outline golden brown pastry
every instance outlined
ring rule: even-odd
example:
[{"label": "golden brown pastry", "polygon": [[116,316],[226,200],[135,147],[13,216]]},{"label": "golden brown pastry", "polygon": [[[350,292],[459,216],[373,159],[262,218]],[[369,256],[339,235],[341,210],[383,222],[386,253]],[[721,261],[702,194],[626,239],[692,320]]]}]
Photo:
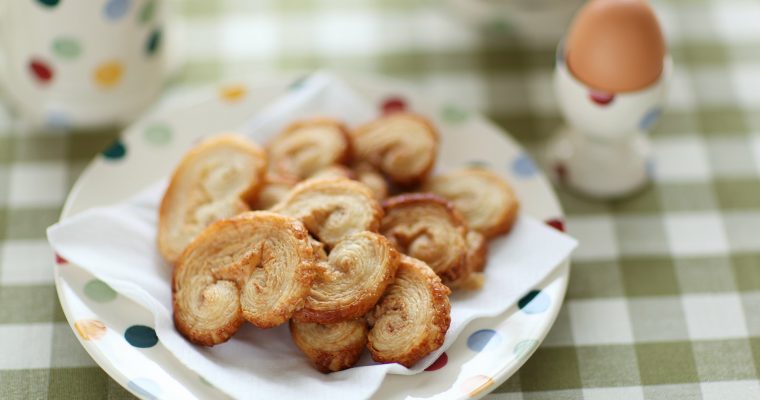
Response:
[{"label": "golden brown pastry", "polygon": [[325,324],[298,322],[294,320],[290,320],[290,332],[295,343],[312,362],[319,371],[326,373],[347,369],[356,364],[366,346],[368,329],[364,318],[351,320],[329,324]]},{"label": "golden brown pastry", "polygon": [[355,179],[364,184],[372,190],[375,198],[379,201],[384,200],[388,195],[388,184],[382,174],[374,167],[370,164],[365,162],[361,162],[353,165],[353,172],[356,174]]},{"label": "golden brown pastry", "polygon": [[225,134],[206,139],[188,152],[175,170],[160,205],[157,241],[160,253],[169,262],[174,264],[181,253],[194,237],[214,221],[234,216],[249,209],[246,202],[255,198],[262,185],[267,167],[267,158],[265,153],[256,145],[237,135]]},{"label": "golden brown pastry", "polygon": [[470,229],[476,230],[489,238],[509,231],[517,215],[519,203],[509,184],[502,178],[489,170],[476,168],[469,168],[433,177],[424,185],[423,190],[441,195],[454,203],[456,207],[464,216]]},{"label": "golden brown pastry", "polygon": [[485,267],[487,254],[487,241],[483,235],[475,231],[468,231],[466,238],[468,248],[466,256],[466,268],[470,272],[458,280],[446,284],[451,288],[456,289],[475,290],[479,289],[483,286],[485,278],[483,272]]},{"label": "golden brown pastry", "polygon": [[347,167],[339,164],[334,164],[321,169],[316,172],[308,177],[311,179],[342,178],[354,179],[355,175],[353,171]]},{"label": "golden brown pastry", "polygon": [[368,347],[375,361],[386,363],[396,362],[410,368],[419,360],[438,348],[443,344],[450,322],[449,288],[442,284],[440,278],[422,261],[403,255],[394,283],[390,285],[381,301],[367,317],[371,328],[368,335]]},{"label": "golden brown pastry", "polygon": [[290,175],[303,179],[328,166],[346,161],[350,154],[350,149],[347,131],[343,124],[338,121],[327,118],[314,118],[293,123],[271,140],[268,145],[268,150],[274,172],[283,175]]},{"label": "golden brown pastry", "polygon": [[445,283],[463,279],[469,272],[466,259],[468,248],[466,238],[467,228],[461,216],[450,202],[436,195],[427,193],[416,193],[396,196],[388,199],[384,202],[385,215],[382,221],[380,231],[400,252],[424,261],[440,276]]},{"label": "golden brown pastry", "polygon": [[360,317],[366,314],[377,302],[387,287],[393,280],[398,265],[399,255],[385,237],[376,233],[365,231],[348,236],[339,242],[330,252],[326,263],[322,264],[326,270],[321,279],[314,283],[303,309],[294,315],[294,319],[305,322],[332,323]]},{"label": "golden brown pastry", "polygon": [[251,205],[251,210],[266,210],[271,208],[285,197],[288,193],[298,182],[295,178],[280,176],[273,174],[268,174],[265,179],[265,181],[255,201]]},{"label": "golden brown pastry", "polygon": [[303,221],[310,232],[320,241],[329,247],[333,247],[342,239],[354,233],[365,231],[377,231],[382,214],[382,209],[367,187],[358,182],[343,178],[335,179],[309,179],[298,184],[282,201],[272,208],[272,211],[295,217]]},{"label": "golden brown pastry", "polygon": [[394,113],[382,117],[351,132],[351,137],[353,141],[355,158],[369,162],[385,174],[394,182],[400,185],[407,186],[416,184],[425,179],[431,170],[436,159],[438,148],[438,134],[431,122],[423,117],[406,113]]},{"label": "golden brown pastry", "polygon": [[246,212],[233,218],[215,222],[194,239],[179,258],[173,275],[173,304],[175,324],[180,333],[194,343],[210,346],[226,341],[239,327],[244,319],[259,327],[265,328],[274,327],[287,321],[295,311],[302,307],[317,272],[311,240],[303,224],[296,219],[264,211]]}]

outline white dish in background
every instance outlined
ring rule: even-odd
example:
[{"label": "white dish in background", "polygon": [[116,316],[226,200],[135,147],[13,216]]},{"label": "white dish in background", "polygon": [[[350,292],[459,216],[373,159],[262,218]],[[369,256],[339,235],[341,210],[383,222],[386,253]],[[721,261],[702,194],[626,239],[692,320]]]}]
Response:
[{"label": "white dish in background", "polygon": [[[250,82],[200,90],[184,98],[181,105],[169,105],[145,117],[126,130],[120,140],[93,161],[79,179],[67,200],[62,218],[93,207],[116,203],[137,192],[160,177],[168,175],[187,148],[198,138],[215,132],[239,129],[258,110],[287,90],[298,90],[298,81],[280,80],[276,82]],[[224,395],[177,361],[170,352],[151,338],[152,315],[129,300],[117,294],[82,270],[64,262],[55,271],[55,280],[62,307],[80,342],[100,366],[118,382],[142,398],[216,398]],[[506,380],[527,360],[550,329],[562,304],[569,274],[569,263],[565,263],[530,294],[531,301],[524,301],[495,317],[481,319],[469,324],[443,357],[425,372],[413,376],[388,375],[374,397],[379,399],[411,397],[464,399],[480,397]],[[379,107],[404,107],[432,118],[441,130],[442,142],[439,169],[452,169],[471,163],[484,164],[510,181],[522,202],[523,212],[545,221],[562,222],[562,212],[550,185],[526,153],[503,131],[477,114],[465,111],[451,103],[432,101],[405,84],[376,78],[347,79],[352,87]]]}]

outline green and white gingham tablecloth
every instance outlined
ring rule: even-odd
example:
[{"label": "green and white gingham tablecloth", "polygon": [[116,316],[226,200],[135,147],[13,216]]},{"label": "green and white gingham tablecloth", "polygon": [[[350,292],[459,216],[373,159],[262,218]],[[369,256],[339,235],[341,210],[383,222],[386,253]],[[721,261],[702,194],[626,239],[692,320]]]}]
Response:
[{"label": "green and white gingham tablecloth", "polygon": [[[760,80],[760,2],[749,0],[669,0],[655,2],[676,66],[666,113],[652,135],[656,159],[655,184],[631,199],[606,203],[589,201],[558,191],[566,211],[568,231],[582,242],[574,257],[566,303],[545,343],[516,375],[493,392],[488,399],[760,399]],[[178,21],[184,25],[183,54],[187,60],[168,88],[177,97],[196,85],[279,70],[327,69],[384,74],[417,82],[433,95],[453,99],[470,108],[484,111],[533,151],[560,123],[552,91],[553,44],[530,48],[511,40],[475,36],[444,11],[440,0],[315,0],[223,1],[187,0],[176,3]],[[0,399],[55,398],[79,399],[130,398],[130,394],[108,377],[80,347],[61,311],[52,278],[52,255],[44,237],[45,228],[56,221],[66,194],[86,163],[117,135],[116,131],[64,134],[23,132],[6,111],[0,111]]]}]

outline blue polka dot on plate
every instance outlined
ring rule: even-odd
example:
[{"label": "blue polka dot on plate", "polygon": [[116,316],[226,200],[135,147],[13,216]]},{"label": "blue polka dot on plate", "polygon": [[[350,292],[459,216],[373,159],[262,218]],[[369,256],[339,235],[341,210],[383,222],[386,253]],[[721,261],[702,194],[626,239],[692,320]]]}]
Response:
[{"label": "blue polka dot on plate", "polygon": [[129,381],[127,387],[142,398],[152,400],[159,398],[161,391],[160,386],[154,381],[148,378],[141,377]]},{"label": "blue polka dot on plate", "polygon": [[518,301],[518,306],[525,314],[538,314],[548,310],[550,303],[550,299],[548,295],[541,291],[537,290],[532,290]]},{"label": "blue polka dot on plate", "polygon": [[131,3],[131,0],[108,0],[105,5],[103,12],[106,18],[113,21],[118,20],[125,16],[127,14],[129,7]]},{"label": "blue polka dot on plate", "polygon": [[55,130],[66,130],[70,129],[72,125],[70,120],[68,116],[64,113],[59,111],[51,111],[47,113],[46,120],[46,124],[50,129]]},{"label": "blue polka dot on plate", "polygon": [[512,170],[516,175],[520,177],[527,178],[534,176],[538,170],[533,160],[527,153],[523,153],[513,160],[512,165]]},{"label": "blue polka dot on plate", "polygon": [[662,107],[654,107],[648,111],[640,121],[639,126],[642,131],[648,131],[654,124],[659,118],[662,113]]},{"label": "blue polka dot on plate", "polygon": [[134,347],[143,348],[149,348],[155,346],[158,342],[158,338],[154,329],[150,327],[142,325],[134,325],[125,330],[124,336],[128,343]]},{"label": "blue polka dot on plate", "polygon": [[112,143],[109,147],[102,151],[102,155],[107,159],[113,160],[117,160],[125,157],[127,150],[124,144],[118,139]]},{"label": "blue polka dot on plate", "polygon": [[467,342],[467,346],[472,350],[476,352],[481,352],[490,342],[492,346],[493,345],[497,345],[503,340],[500,334],[494,330],[490,329],[482,329],[475,332],[468,337]]}]

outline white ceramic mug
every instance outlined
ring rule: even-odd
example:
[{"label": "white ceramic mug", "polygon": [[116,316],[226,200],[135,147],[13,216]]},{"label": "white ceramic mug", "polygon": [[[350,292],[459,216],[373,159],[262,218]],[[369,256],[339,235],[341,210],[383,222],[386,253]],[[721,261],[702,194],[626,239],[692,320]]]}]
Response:
[{"label": "white ceramic mug", "polygon": [[0,51],[2,58],[0,77],[10,104],[23,119],[35,125],[62,127],[85,127],[127,123],[142,111],[159,95],[165,76],[165,0],[13,0],[0,3]]}]

